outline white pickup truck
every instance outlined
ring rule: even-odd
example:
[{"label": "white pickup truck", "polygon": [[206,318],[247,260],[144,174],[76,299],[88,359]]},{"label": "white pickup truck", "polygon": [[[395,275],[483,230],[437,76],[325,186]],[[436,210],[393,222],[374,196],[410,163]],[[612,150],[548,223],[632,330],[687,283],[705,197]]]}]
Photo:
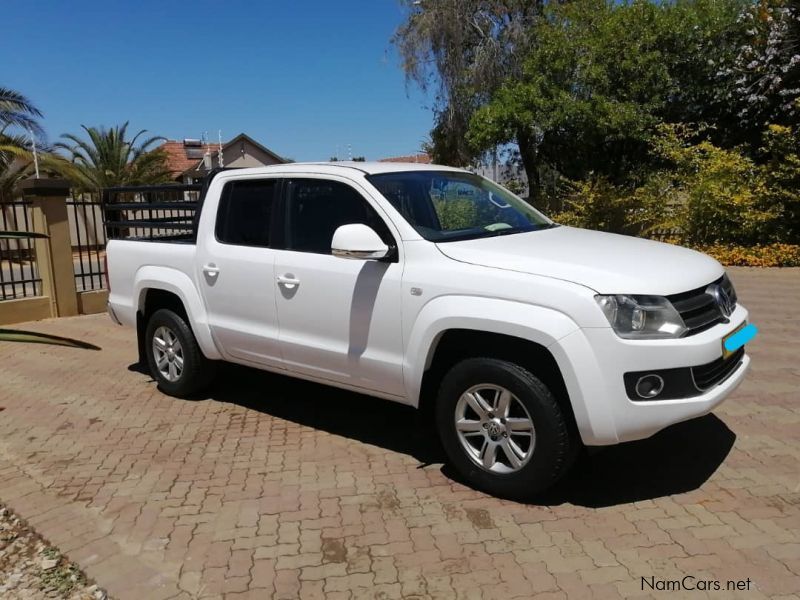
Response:
[{"label": "white pickup truck", "polygon": [[190,398],[211,382],[215,361],[228,361],[324,383],[429,410],[450,462],[470,484],[500,496],[525,497],[551,486],[565,472],[579,447],[608,445],[647,437],[672,424],[708,413],[740,384],[751,362],[743,348],[724,344],[749,318],[720,264],[706,255],[680,247],[635,238],[557,225],[507,190],[467,171],[435,165],[357,162],[292,164],[217,172],[205,185],[189,235],[176,240],[114,239],[108,244],[109,312],[115,323],[137,327],[141,352],[162,392]]}]

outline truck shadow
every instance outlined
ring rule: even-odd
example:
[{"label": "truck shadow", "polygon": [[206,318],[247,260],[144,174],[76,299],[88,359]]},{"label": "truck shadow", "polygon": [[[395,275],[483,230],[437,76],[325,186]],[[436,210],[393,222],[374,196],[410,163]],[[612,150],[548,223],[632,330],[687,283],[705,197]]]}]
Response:
[{"label": "truck shadow", "polygon": [[732,448],[737,437],[716,415],[711,414],[671,426],[648,439],[616,445],[585,453],[577,462],[571,472],[553,488],[537,499],[537,504],[550,505],[566,503],[593,508],[605,507],[688,492],[698,489],[710,478],[723,462]]},{"label": "truck shadow", "polygon": [[[449,466],[440,466],[445,458],[429,419],[411,407],[309,382],[234,365],[223,365],[214,388],[204,397],[234,404],[288,421],[412,456],[420,462],[420,468],[436,464],[449,479],[464,483]],[[531,502],[538,505],[557,505],[566,503],[593,508],[605,507],[688,492],[701,487],[718,468],[731,450],[736,436],[720,419],[712,414],[667,428],[650,439],[622,444],[583,454],[569,474],[552,489]]]}]

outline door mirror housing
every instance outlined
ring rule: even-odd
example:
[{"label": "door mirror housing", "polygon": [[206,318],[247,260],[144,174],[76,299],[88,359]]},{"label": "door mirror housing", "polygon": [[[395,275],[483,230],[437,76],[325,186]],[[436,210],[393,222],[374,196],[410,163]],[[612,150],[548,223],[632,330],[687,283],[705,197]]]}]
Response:
[{"label": "door mirror housing", "polygon": [[333,235],[331,247],[333,255],[342,258],[368,260],[381,260],[391,257],[391,248],[384,243],[376,232],[368,226],[363,224],[347,224],[337,228]]}]

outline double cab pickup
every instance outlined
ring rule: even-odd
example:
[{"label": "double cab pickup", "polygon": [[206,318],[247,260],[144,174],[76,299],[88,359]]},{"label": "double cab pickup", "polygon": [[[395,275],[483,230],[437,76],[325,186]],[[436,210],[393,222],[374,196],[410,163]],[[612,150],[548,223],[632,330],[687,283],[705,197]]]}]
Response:
[{"label": "double cab pickup", "polygon": [[[221,360],[302,378],[417,407],[432,421],[451,464],[471,485],[497,495],[524,498],[548,488],[563,475],[582,446],[601,446],[645,438],[672,424],[708,413],[731,393],[745,376],[750,360],[742,346],[732,350],[725,343],[749,318],[721,264],[704,254],[673,245],[559,225],[504,188],[466,170],[433,165],[358,162],[289,164],[216,172],[207,179],[184,237],[119,235],[108,244],[109,312],[114,322],[137,328],[141,352],[161,391],[180,398],[195,397],[210,383]],[[119,231],[134,232],[134,225],[121,223]]]}]

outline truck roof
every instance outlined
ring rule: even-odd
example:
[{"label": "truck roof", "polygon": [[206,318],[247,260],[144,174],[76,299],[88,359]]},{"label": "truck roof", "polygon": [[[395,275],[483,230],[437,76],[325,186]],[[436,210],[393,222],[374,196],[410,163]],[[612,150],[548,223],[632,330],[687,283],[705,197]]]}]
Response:
[{"label": "truck roof", "polygon": [[264,174],[276,171],[287,172],[307,172],[313,167],[314,172],[335,174],[344,171],[350,172],[354,169],[368,175],[392,172],[423,171],[463,171],[463,169],[442,165],[417,163],[344,161],[334,162],[303,162],[279,164],[260,167],[237,169],[236,173],[251,174]]}]

